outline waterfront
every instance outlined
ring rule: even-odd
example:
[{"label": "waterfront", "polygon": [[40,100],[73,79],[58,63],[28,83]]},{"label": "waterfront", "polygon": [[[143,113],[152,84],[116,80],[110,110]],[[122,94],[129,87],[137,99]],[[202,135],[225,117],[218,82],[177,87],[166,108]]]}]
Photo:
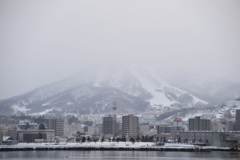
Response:
[{"label": "waterfront", "polygon": [[225,160],[227,159],[236,160],[240,158],[240,152],[185,152],[174,152],[152,151],[11,151],[5,152],[7,151],[3,151],[1,152],[0,153],[0,159],[23,160],[27,159],[36,160],[42,159],[46,160],[63,159],[85,159],[92,160],[117,159],[136,159],[134,160],[141,159],[147,159],[156,160],[154,159],[163,160],[165,159],[170,160],[205,160]]}]

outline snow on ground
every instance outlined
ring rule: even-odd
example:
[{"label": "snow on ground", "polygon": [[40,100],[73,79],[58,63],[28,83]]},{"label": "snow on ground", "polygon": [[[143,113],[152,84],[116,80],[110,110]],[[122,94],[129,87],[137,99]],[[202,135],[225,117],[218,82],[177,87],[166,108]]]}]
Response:
[{"label": "snow on ground", "polygon": [[139,70],[132,70],[132,74],[141,82],[143,88],[150,92],[153,97],[153,98],[148,101],[153,105],[157,104],[157,105],[161,104],[165,105],[170,106],[173,102],[168,99],[163,92],[155,91],[158,90],[162,90],[161,84],[154,78],[149,75],[145,75],[148,74],[143,71]]},{"label": "snow on ground", "polygon": [[183,93],[181,94],[186,93],[193,97],[194,101],[194,103],[199,102],[204,103],[202,104],[207,104],[209,103],[205,101],[200,99],[197,97],[189,93],[184,90],[179,89],[179,88],[174,87],[170,87],[173,88],[181,92]]},{"label": "snow on ground", "polygon": [[25,106],[21,107],[17,105],[13,105],[11,108],[13,109],[16,114],[18,111],[25,113],[28,111],[32,110],[31,109],[27,109]]},{"label": "snow on ground", "polygon": [[54,108],[49,108],[51,109],[47,109],[41,112],[33,113],[30,115],[36,115],[36,116],[40,115],[44,115],[52,111],[53,111]]},{"label": "snow on ground", "polygon": [[50,103],[56,100],[63,95],[59,95],[61,96],[58,96],[43,104],[42,105],[42,106],[46,106],[52,104]]},{"label": "snow on ground", "polygon": [[152,94],[153,98],[149,100],[149,101],[152,106],[155,105],[163,104],[165,106],[169,106],[174,102],[172,102],[167,98],[163,92],[159,93],[161,92],[158,92],[154,91],[156,92],[155,94],[153,90],[151,90],[150,93]]},{"label": "snow on ground", "polygon": [[223,115],[219,113],[217,113],[216,116],[216,118],[223,118]]},{"label": "snow on ground", "polygon": [[200,116],[204,113],[196,113],[194,114],[188,114],[183,118],[181,119],[184,121],[188,121],[189,118],[194,118],[196,116]]},{"label": "snow on ground", "polygon": [[53,107],[54,108],[47,109],[41,112],[33,113],[29,114],[33,116],[38,116],[45,115],[50,112],[54,110],[61,111],[63,110],[61,108],[57,108]]},{"label": "snow on ground", "polygon": [[182,143],[181,144],[177,143],[166,143],[162,146],[157,146],[153,143],[149,142],[135,142],[134,144],[131,142],[96,142],[74,143],[67,143],[63,142],[58,144],[54,143],[20,143],[13,145],[0,145],[0,150],[9,148],[9,149],[13,148],[17,149],[18,148],[24,149],[25,148],[34,148],[32,149],[41,148],[47,148],[45,149],[52,148],[65,148],[63,149],[70,148],[93,148],[95,147],[96,149],[101,148],[147,148],[160,148],[171,149],[175,148],[180,149],[193,149],[197,148],[208,149],[220,149],[225,150],[229,149],[229,147],[225,147],[207,146],[198,146],[190,144],[186,144]]},{"label": "snow on ground", "polygon": [[175,147],[182,148],[194,148],[194,145],[190,144],[186,144],[174,143],[165,143],[164,147],[173,148],[177,148]]},{"label": "snow on ground", "polygon": [[131,72],[141,83],[143,88],[150,92],[153,97],[153,98],[149,100],[150,104],[154,107],[154,106],[159,105],[170,106],[171,104],[178,103],[177,101],[168,99],[166,95],[165,96],[165,92],[168,92],[168,90],[178,96],[183,95],[181,94],[187,93],[191,96],[193,97],[193,104],[195,104],[198,102],[200,102],[204,104],[209,104],[205,101],[204,101],[189,93],[176,87],[174,87],[170,85],[157,74],[152,71],[150,71],[146,72],[145,70],[141,69],[134,69],[136,70],[131,70]]},{"label": "snow on ground", "polygon": [[[161,83],[161,87],[164,88],[170,88],[174,89],[182,94],[185,93],[187,93],[193,97],[194,101],[194,103],[198,102],[202,102],[204,104],[208,104],[208,102],[204,101],[189,93],[184,90],[182,90],[179,88],[171,86],[168,82],[162,79],[163,78],[158,75],[160,74],[155,73],[152,69],[147,71],[151,74],[152,78],[153,77],[159,81]],[[179,96],[181,95],[174,93],[178,96]]]},{"label": "snow on ground", "polygon": [[102,147],[108,147],[106,148],[113,147],[123,147],[130,148],[149,147],[154,146],[154,143],[150,142],[135,142],[134,144],[131,142],[94,142],[76,143],[68,143],[62,142],[58,144],[54,143],[19,143],[15,145],[0,145],[0,149],[3,148],[30,148],[49,148],[72,147],[97,147],[95,148]]}]

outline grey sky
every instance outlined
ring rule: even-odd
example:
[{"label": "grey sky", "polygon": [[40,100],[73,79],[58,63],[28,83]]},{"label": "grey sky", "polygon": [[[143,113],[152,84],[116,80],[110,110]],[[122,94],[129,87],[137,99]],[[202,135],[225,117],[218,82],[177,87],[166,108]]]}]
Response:
[{"label": "grey sky", "polygon": [[8,98],[33,89],[40,86],[63,79],[76,73],[84,67],[98,63],[106,63],[111,62],[120,65],[136,65],[168,67],[228,79],[232,81],[240,83],[240,0],[232,0],[224,1],[220,0],[212,1],[207,0],[191,1],[170,1],[134,0],[118,1],[110,0],[106,1],[100,0],[93,1],[89,0],[73,1],[24,1],[0,0],[0,99]]}]

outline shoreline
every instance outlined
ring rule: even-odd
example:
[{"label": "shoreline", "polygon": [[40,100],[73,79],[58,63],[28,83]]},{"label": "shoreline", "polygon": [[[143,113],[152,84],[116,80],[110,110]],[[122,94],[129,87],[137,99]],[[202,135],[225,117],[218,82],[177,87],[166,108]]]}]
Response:
[{"label": "shoreline", "polygon": [[110,142],[103,142],[105,143],[100,142],[94,143],[95,142],[92,142],[88,143],[67,143],[63,144],[45,143],[20,143],[12,145],[0,145],[0,152],[3,151],[28,151],[33,150],[31,151],[38,150],[90,150],[101,150],[132,151],[171,151],[192,152],[201,152],[222,151],[229,151],[240,152],[239,150],[234,150],[227,147],[202,146],[197,146],[186,144],[176,144],[168,143],[163,146],[155,146],[154,143],[140,142],[134,144],[126,142],[114,142],[108,143]]}]

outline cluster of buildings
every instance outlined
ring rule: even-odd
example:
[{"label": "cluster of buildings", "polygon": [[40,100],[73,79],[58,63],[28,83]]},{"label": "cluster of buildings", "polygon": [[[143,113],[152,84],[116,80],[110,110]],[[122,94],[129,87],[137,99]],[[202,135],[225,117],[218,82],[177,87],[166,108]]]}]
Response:
[{"label": "cluster of buildings", "polygon": [[122,123],[117,123],[117,119],[116,116],[108,115],[110,116],[104,117],[103,116],[102,127],[102,133],[104,137],[113,137],[123,135],[121,136],[128,137],[137,138],[137,137],[139,134],[139,117],[135,116],[132,114],[126,116],[122,116]]},{"label": "cluster of buildings", "polygon": [[59,138],[65,137],[68,138],[83,136],[98,137],[110,138],[113,137],[120,136],[136,138],[139,132],[139,118],[132,114],[122,117],[122,123],[117,122],[117,117],[110,115],[102,118],[102,124],[95,124],[91,121],[86,121],[80,122],[78,118],[73,116],[65,119],[60,117],[60,118],[49,117],[35,118],[32,120],[35,122],[31,122],[28,120],[23,120],[15,121],[15,124],[11,124],[12,119],[10,117],[0,116],[0,143],[4,143],[2,142],[7,139],[5,137],[9,137],[8,142],[52,142]]},{"label": "cluster of buildings", "polygon": [[223,117],[219,117],[218,113],[206,113],[185,119],[179,118],[167,119],[161,122],[153,121],[154,117],[149,116],[145,117],[141,115],[135,115],[131,114],[122,116],[111,115],[99,117],[99,115],[84,116],[80,117],[76,116],[60,117],[15,117],[17,116],[12,117],[0,116],[0,143],[27,142],[53,142],[59,139],[74,139],[85,136],[90,137],[100,137],[108,139],[112,137],[120,137],[140,139],[144,136],[149,136],[154,137],[155,140],[162,140],[164,139],[169,142],[196,143],[203,143],[216,146],[230,146],[236,143],[240,143],[240,108],[240,103],[236,106],[235,102],[229,102],[227,108],[222,113]]},{"label": "cluster of buildings", "polygon": [[64,134],[63,129],[64,119],[60,118],[42,118],[40,123],[32,123],[27,120],[20,120],[18,123],[12,124],[8,117],[4,116],[0,117],[0,143],[3,143],[4,136],[6,141],[5,143],[28,142],[53,141],[54,141],[56,136],[63,136]]}]

